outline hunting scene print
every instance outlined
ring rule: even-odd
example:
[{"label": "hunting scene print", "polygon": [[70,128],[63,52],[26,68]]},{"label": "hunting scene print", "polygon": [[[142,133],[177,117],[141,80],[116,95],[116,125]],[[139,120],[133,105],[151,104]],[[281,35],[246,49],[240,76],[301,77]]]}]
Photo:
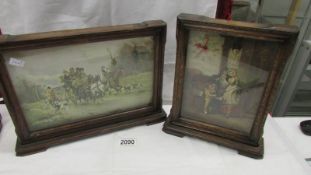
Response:
[{"label": "hunting scene print", "polygon": [[[30,130],[38,130],[70,123],[103,115],[111,114],[150,105],[152,101],[153,91],[154,53],[154,42],[152,37],[141,37],[137,38],[127,39],[73,45],[23,51],[19,51],[12,53],[6,53],[4,56],[8,66],[8,70],[20,102]],[[9,60],[13,58],[23,60],[24,66],[11,65]]]},{"label": "hunting scene print", "polygon": [[[215,32],[204,32],[191,30],[189,34],[189,39],[187,47],[187,53],[184,84],[183,89],[182,116],[196,120],[201,121],[239,131],[247,134],[250,132],[254,118],[256,117],[257,111],[266,82],[268,78],[268,71],[272,63],[271,58],[275,53],[270,49],[276,46],[270,43],[267,48],[265,41],[258,41],[250,39],[241,38],[221,35]],[[262,58],[258,59],[259,51]]]}]

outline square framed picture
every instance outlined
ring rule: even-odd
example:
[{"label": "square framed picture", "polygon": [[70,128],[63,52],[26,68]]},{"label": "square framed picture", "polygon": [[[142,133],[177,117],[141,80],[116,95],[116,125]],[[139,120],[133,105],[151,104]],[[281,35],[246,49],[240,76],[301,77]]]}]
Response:
[{"label": "square framed picture", "polygon": [[295,43],[298,32],[298,28],[291,26],[279,26],[220,20],[195,15],[181,14],[177,20],[177,54],[173,101],[171,112],[163,128],[165,132],[181,136],[188,135],[211,141],[236,149],[242,154],[259,158],[263,156],[263,138],[262,138],[264,123],[273,101],[274,93],[278,86],[281,73]]},{"label": "square framed picture", "polygon": [[23,155],[44,150],[53,145],[113,131],[138,125],[156,123],[164,120],[166,115],[162,108],[161,96],[162,92],[163,59],[166,33],[166,24],[162,21],[149,21],[138,24],[71,30],[11,36],[6,35],[0,36],[0,69],[1,73],[0,78],[6,104],[15,125],[18,138],[16,149],[17,155]]}]

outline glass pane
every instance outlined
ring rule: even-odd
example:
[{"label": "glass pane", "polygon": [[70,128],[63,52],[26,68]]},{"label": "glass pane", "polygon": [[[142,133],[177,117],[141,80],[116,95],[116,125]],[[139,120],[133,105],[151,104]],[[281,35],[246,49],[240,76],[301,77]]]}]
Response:
[{"label": "glass pane", "polygon": [[239,131],[246,134],[250,133],[253,121],[256,116],[258,107],[264,88],[266,82],[273,64],[273,59],[278,49],[278,44],[264,41],[228,36],[214,32],[205,33],[200,31],[191,30],[189,36],[189,40],[187,48],[187,53],[184,86],[181,115],[183,117],[198,121],[202,121],[208,123]]},{"label": "glass pane", "polygon": [[91,118],[114,113],[120,112],[131,109],[150,105],[152,100],[153,90],[153,65],[154,45],[152,37],[141,37],[139,38],[127,39],[72,45],[38,49],[7,52],[3,54],[5,59],[8,70],[24,114],[30,130],[38,130]]}]

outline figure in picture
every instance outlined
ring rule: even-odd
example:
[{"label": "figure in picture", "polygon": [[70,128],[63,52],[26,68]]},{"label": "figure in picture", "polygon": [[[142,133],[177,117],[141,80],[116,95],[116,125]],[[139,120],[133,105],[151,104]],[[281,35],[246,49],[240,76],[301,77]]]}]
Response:
[{"label": "figure in picture", "polygon": [[73,94],[72,89],[72,83],[71,79],[70,72],[66,70],[64,70],[62,76],[60,76],[60,80],[63,85],[64,90],[65,92],[64,96],[68,103],[70,102],[74,102]]},{"label": "figure in picture", "polygon": [[216,86],[213,82],[212,84],[209,84],[207,88],[204,89],[204,114],[208,114],[211,110],[210,104],[212,100],[216,97]]},{"label": "figure in picture", "polygon": [[222,98],[223,102],[223,111],[226,117],[228,117],[231,112],[232,114],[237,104],[238,106],[239,101],[238,88],[238,80],[237,71],[233,69],[229,70],[228,70],[227,76],[226,79],[227,85],[226,87]]},{"label": "figure in picture", "polygon": [[55,89],[52,89],[49,85],[46,90],[46,95],[48,104],[51,105],[57,112],[60,108],[59,101],[59,99],[56,94],[54,90]]}]

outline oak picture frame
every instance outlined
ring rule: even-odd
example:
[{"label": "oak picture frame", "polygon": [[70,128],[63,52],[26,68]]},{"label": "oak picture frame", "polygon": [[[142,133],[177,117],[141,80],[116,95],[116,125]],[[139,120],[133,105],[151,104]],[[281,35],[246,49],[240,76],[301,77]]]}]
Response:
[{"label": "oak picture frame", "polygon": [[[238,150],[239,154],[245,155],[254,158],[262,158],[264,153],[263,131],[264,125],[268,112],[270,111],[274,96],[280,82],[280,76],[297,38],[298,34],[298,28],[294,26],[288,26],[264,24],[260,24],[214,19],[203,16],[188,14],[180,14],[177,18],[177,48],[175,74],[173,100],[172,108],[168,117],[163,126],[163,131],[169,134],[181,137],[186,136],[196,137],[200,139],[208,141]],[[221,73],[209,77],[201,73],[197,70],[193,71],[189,67],[195,64],[189,60],[199,58],[199,54],[210,52],[213,46],[206,43],[212,42],[212,32],[219,38],[225,38],[222,44],[218,44],[222,49],[220,56],[220,71],[229,65],[228,61],[230,54],[230,47],[236,46],[232,40],[235,40],[241,50],[247,45],[253,45],[252,57],[240,55],[239,59],[243,60],[246,65],[251,65],[252,69],[258,69],[264,67],[266,76],[266,80],[263,82],[251,87],[256,89],[260,87],[262,91],[261,95],[258,99],[257,107],[253,110],[254,116],[250,124],[248,132],[244,132],[243,128],[232,128],[233,123],[226,124],[226,122],[215,124],[216,118],[221,118],[225,121],[235,120],[238,126],[244,126],[238,117],[244,117],[244,112],[235,119],[231,116],[227,117],[224,113],[208,120],[206,119],[212,116],[210,108],[206,109],[202,104],[206,104],[206,99],[203,99],[205,89],[200,88],[198,84],[208,83],[212,84],[211,77],[217,77],[215,81],[219,81]],[[269,43],[276,47],[266,47],[267,53],[275,48],[275,57],[261,61],[260,60],[269,56],[260,56],[258,50],[266,46],[260,42]],[[189,85],[193,91],[199,88],[197,95],[201,102],[189,101],[189,96],[191,96],[191,91],[187,89]],[[220,87],[214,85],[213,89],[215,102],[219,104],[223,103],[224,97],[216,95]],[[194,32],[208,36],[200,42],[192,45],[192,41],[191,37],[195,37]],[[205,63],[201,62],[197,66],[198,68],[207,69],[204,65],[212,64],[211,59]],[[190,57],[192,53],[193,48],[201,49],[196,56]],[[247,103],[253,99],[248,96],[245,102]],[[219,111],[223,110],[224,103],[223,106],[219,105]],[[228,81],[228,73],[226,73],[225,81]],[[187,113],[187,110],[192,110],[192,113]],[[241,43],[256,43],[254,44],[241,44]],[[210,86],[205,84],[204,86],[209,88]],[[243,111],[244,107],[240,107],[241,111]],[[224,66],[224,59],[227,59]],[[229,72],[227,67],[225,72]],[[232,109],[229,114],[233,114]]]},{"label": "oak picture frame", "polygon": [[[162,108],[162,86],[164,53],[164,48],[166,40],[166,23],[160,20],[154,20],[135,24],[90,28],[30,34],[18,35],[4,35],[0,36],[0,75],[1,89],[8,109],[16,129],[16,133],[18,137],[16,145],[16,156],[22,156],[46,150],[52,146],[74,141],[85,138],[144,124],[148,125],[164,121],[167,116]],[[150,89],[151,99],[150,103],[144,105],[122,110],[118,110],[105,114],[100,114],[93,117],[49,127],[36,130],[30,130],[29,124],[25,117],[25,113],[20,102],[19,98],[11,78],[9,70],[7,66],[8,62],[3,56],[8,52],[12,52],[54,48],[55,47],[69,47],[84,44],[88,45],[96,43],[117,42],[125,40],[127,41],[137,38],[145,38],[151,39],[145,42],[153,43],[150,50],[152,62],[152,74]],[[128,49],[130,47],[133,51],[140,52],[132,49],[142,49],[135,44],[128,47],[128,43],[123,46]],[[110,52],[113,65],[114,64],[113,59]]]}]

